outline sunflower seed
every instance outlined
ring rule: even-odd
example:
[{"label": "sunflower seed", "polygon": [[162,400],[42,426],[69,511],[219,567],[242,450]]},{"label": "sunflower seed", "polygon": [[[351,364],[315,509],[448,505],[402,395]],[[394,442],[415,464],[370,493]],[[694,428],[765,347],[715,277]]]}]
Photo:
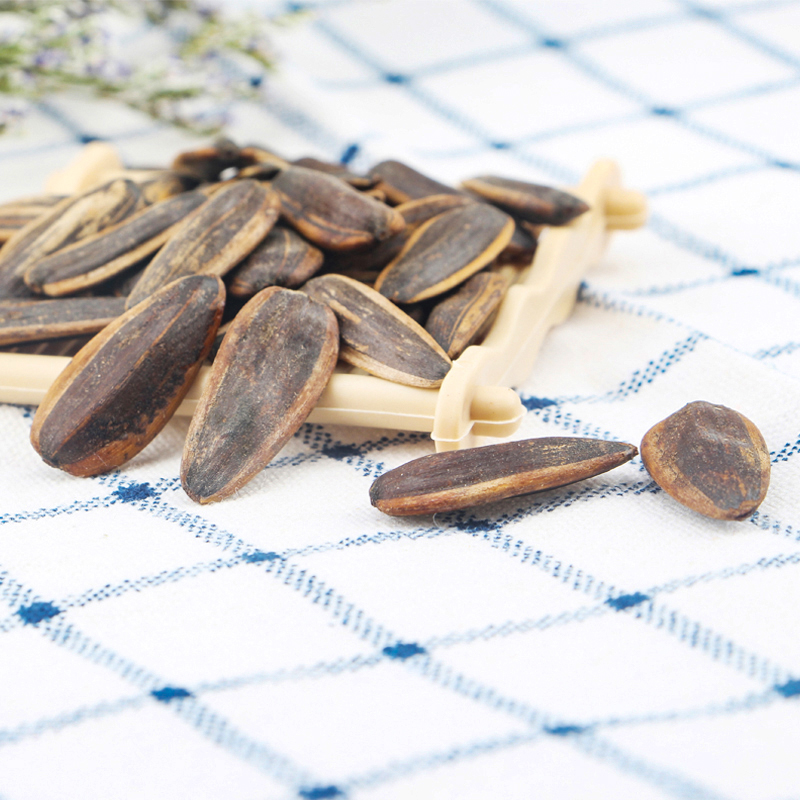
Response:
[{"label": "sunflower seed", "polygon": [[223,275],[248,255],[270,230],[278,217],[279,203],[277,195],[258,182],[249,179],[233,182],[187,216],[174,232],[173,236],[149,264],[127,299],[128,309],[162,286],[179,277],[190,274]]},{"label": "sunflower seed", "polygon": [[15,233],[26,225],[50,211],[57,204],[65,199],[66,195],[43,195],[24,198],[0,204],[0,242],[5,242]]},{"label": "sunflower seed", "polygon": [[588,210],[589,206],[582,200],[568,193],[551,187],[492,176],[480,176],[461,183],[464,188],[481,196],[508,213],[530,222],[553,225],[563,225]]},{"label": "sunflower seed", "polygon": [[531,263],[537,247],[537,237],[527,229],[516,222],[513,236],[504,250],[498,255],[497,262],[500,264],[513,264],[522,266],[526,266]]},{"label": "sunflower seed", "polygon": [[514,232],[514,221],[509,216],[489,205],[475,203],[442,214],[421,225],[412,235],[402,251],[380,274],[375,288],[394,302],[410,303],[440,294],[464,281],[488,264],[506,247]]},{"label": "sunflower seed", "polygon": [[250,297],[266,287],[274,285],[295,288],[301,285],[319,270],[323,262],[323,253],[311,245],[292,230],[282,226],[276,226],[235,271],[229,285],[229,294],[236,297]]},{"label": "sunflower seed", "polygon": [[181,153],[173,160],[172,170],[182,173],[187,173],[202,181],[216,181],[225,169],[247,166],[253,162],[245,155],[241,151],[235,143],[227,139],[219,139],[211,146]]},{"label": "sunflower seed", "polygon": [[386,205],[356,190],[337,178],[318,171],[300,167],[289,167],[278,174],[271,185],[280,193],[283,214],[293,227],[312,243],[323,249],[342,251],[374,245],[398,233],[406,226],[401,215]]},{"label": "sunflower seed", "polygon": [[192,211],[207,201],[201,192],[190,191],[145,208],[114,226],[79,241],[33,263],[25,273],[25,281],[31,289],[53,296],[70,294],[98,284],[120,273],[158,250],[175,233],[175,226]]},{"label": "sunflower seed", "polygon": [[739,413],[724,406],[698,401],[689,404],[651,428],[645,435],[641,444],[642,459],[648,471],[659,486],[680,503],[706,516],[726,520],[742,520],[749,516],[762,502],[768,489],[770,474],[770,454],[762,435],[751,421]]},{"label": "sunflower seed", "polygon": [[55,205],[52,210],[23,228],[8,240],[0,252],[0,298],[28,297],[33,294],[24,282],[24,273],[34,261],[72,243],[121,221],[134,212],[141,199],[141,192],[135,183],[125,179],[118,179],[75,197],[70,197]]},{"label": "sunflower seed", "polygon": [[401,213],[406,223],[407,229],[413,229],[436,216],[451,210],[475,203],[474,199],[466,195],[452,194],[436,194],[413,200],[408,201],[396,206],[395,210]]},{"label": "sunflower seed", "polygon": [[489,272],[483,272],[475,275],[470,279],[454,294],[436,305],[431,312],[424,327],[446,352],[451,359],[457,358],[483,331],[502,300],[508,285],[507,281],[502,275]]},{"label": "sunflower seed", "polygon": [[378,186],[385,192],[389,202],[395,205],[432,195],[447,194],[461,194],[458,190],[430,178],[401,162],[393,160],[389,160],[378,163],[367,172],[371,176],[379,179]]},{"label": "sunflower seed", "polygon": [[181,466],[181,478],[185,491],[194,500],[204,504],[221,500],[237,491],[266,466],[305,420],[325,387],[336,363],[338,346],[338,330],[333,312],[302,293],[270,286],[248,302],[233,322],[218,352],[189,428]]},{"label": "sunflower seed", "polygon": [[224,302],[224,288],[220,279],[209,276],[191,276],[171,284],[117,319],[96,336],[79,352],[51,386],[35,415],[31,433],[31,443],[46,463],[78,476],[96,475],[116,468],[142,450],[166,424],[190,387],[213,341],[222,313]]},{"label": "sunflower seed", "polygon": [[329,306],[336,314],[341,338],[339,358],[379,377],[407,385],[432,388],[440,385],[452,364],[443,350],[421,326],[379,293],[359,282],[340,275],[326,275],[310,280],[303,289],[310,297]]},{"label": "sunflower seed", "polygon": [[150,175],[136,182],[140,188],[143,198],[147,204],[151,205],[161,202],[184,192],[190,191],[196,188],[199,182],[197,178],[191,175],[170,170],[154,170]]},{"label": "sunflower seed", "polygon": [[54,300],[34,300],[0,301],[0,345],[8,345],[27,341],[42,340],[96,333],[124,312],[124,302],[123,298],[99,297],[83,297]]},{"label": "sunflower seed", "polygon": [[378,182],[376,177],[359,175],[350,171],[347,167],[341,164],[328,162],[312,157],[304,157],[291,161],[292,165],[317,170],[332,175],[339,178],[355,188],[360,189],[370,189]]},{"label": "sunflower seed", "polygon": [[398,516],[428,514],[452,511],[530,493],[563,486],[603,473],[628,461],[637,454],[636,447],[630,444],[591,439],[554,437],[524,440],[488,446],[443,452],[419,458],[384,474],[371,485],[370,494],[371,504],[385,513]]}]

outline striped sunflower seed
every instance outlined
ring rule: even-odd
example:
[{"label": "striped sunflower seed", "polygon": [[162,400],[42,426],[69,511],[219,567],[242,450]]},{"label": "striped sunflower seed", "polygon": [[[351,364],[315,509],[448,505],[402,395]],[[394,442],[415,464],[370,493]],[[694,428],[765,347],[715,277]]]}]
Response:
[{"label": "striped sunflower seed", "polygon": [[50,388],[35,415],[31,432],[31,443],[46,463],[78,476],[98,475],[118,467],[142,450],[166,424],[187,392],[213,342],[224,305],[224,288],[220,279],[212,276],[190,276],[169,285],[117,319],[96,336],[76,355]]},{"label": "striped sunflower seed", "polygon": [[589,206],[581,199],[561,190],[546,186],[492,176],[480,176],[461,183],[464,188],[479,195],[508,213],[527,221],[540,224],[563,225],[588,210]]},{"label": "striped sunflower seed", "polygon": [[244,260],[235,271],[229,284],[229,295],[236,297],[250,297],[268,286],[282,286],[288,288],[296,288],[313,276],[323,265],[323,255],[321,251],[310,244],[291,229],[278,225],[271,230],[267,236]]},{"label": "striped sunflower seed", "polygon": [[401,162],[393,160],[379,162],[367,172],[372,177],[380,179],[378,185],[385,193],[389,202],[396,205],[432,195],[447,194],[459,194],[458,190],[434,180]]},{"label": "striped sunflower seed", "polygon": [[560,487],[603,473],[628,461],[636,455],[637,448],[630,444],[592,439],[552,437],[526,440],[438,453],[414,460],[380,476],[370,487],[370,502],[382,512],[397,516],[429,514],[452,511],[539,491]]},{"label": "striped sunflower seed", "polygon": [[33,263],[25,273],[25,282],[34,291],[54,296],[71,294],[99,284],[120,273],[158,250],[174,233],[177,225],[190,213],[207,201],[201,192],[189,191],[145,208],[116,225],[84,238]]},{"label": "striped sunflower seed", "polygon": [[291,161],[292,165],[317,170],[332,175],[339,178],[355,188],[365,190],[371,189],[378,182],[376,177],[359,175],[350,171],[347,167],[341,164],[323,161],[313,157],[304,157]]},{"label": "striped sunflower seed", "polygon": [[0,204],[0,242],[4,242],[26,225],[42,216],[67,197],[64,195],[39,195],[41,196],[27,197]]},{"label": "striped sunflower seed", "polygon": [[724,406],[698,401],[689,404],[652,427],[645,435],[641,443],[642,459],[649,473],[660,487],[680,503],[706,516],[724,520],[741,520],[747,518],[762,502],[768,489],[770,476],[770,454],[762,435],[756,426],[740,413]]},{"label": "striped sunflower seed", "polygon": [[466,280],[494,260],[507,245],[514,233],[514,222],[511,217],[489,205],[474,203],[442,214],[421,225],[412,235],[400,254],[382,271],[375,285],[377,290],[394,302],[410,303],[441,294]]},{"label": "striped sunflower seed", "polygon": [[13,235],[0,250],[0,298],[28,297],[33,294],[24,281],[24,273],[33,262],[61,248],[104,229],[121,221],[134,212],[141,202],[141,192],[136,184],[126,179],[118,179],[74,197],[70,197],[55,205],[51,211],[33,221]]},{"label": "striped sunflower seed", "polygon": [[443,349],[451,359],[457,358],[485,329],[502,300],[508,286],[508,281],[500,273],[482,272],[473,276],[451,296],[439,302],[431,311],[426,323],[425,328]]},{"label": "striped sunflower seed", "polygon": [[267,465],[305,420],[324,389],[336,363],[339,339],[335,315],[331,310],[300,292],[271,286],[259,293],[247,303],[234,320],[219,349],[207,383],[189,427],[181,467],[181,480],[186,493],[196,502],[209,503],[224,499],[242,487]]},{"label": "striped sunflower seed", "polygon": [[129,296],[126,307],[130,308],[158,289],[179,277],[192,274],[224,275],[250,253],[272,228],[279,214],[279,201],[276,194],[258,182],[249,179],[234,182],[217,192],[205,203],[186,216],[176,229],[169,241],[150,262]]},{"label": "striped sunflower seed", "polygon": [[283,215],[293,227],[313,244],[323,249],[341,251],[372,246],[400,232],[406,225],[399,213],[382,203],[357,191],[336,177],[315,170],[292,166],[280,172],[271,183],[280,195]]},{"label": "striped sunflower seed", "polygon": [[303,288],[310,297],[330,307],[336,315],[341,339],[339,356],[342,360],[381,378],[408,385],[429,388],[439,386],[452,365],[445,352],[423,328],[406,314],[380,294],[362,283],[344,276],[331,274],[312,279]]},{"label": "striped sunflower seed", "polygon": [[443,213],[475,203],[474,199],[466,195],[454,194],[436,194],[405,202],[394,207],[404,218],[408,229],[413,229],[433,218]]},{"label": "striped sunflower seed", "polygon": [[124,299],[112,297],[82,297],[54,300],[34,300],[0,301],[0,346],[25,342],[93,334],[101,330],[124,312]]}]

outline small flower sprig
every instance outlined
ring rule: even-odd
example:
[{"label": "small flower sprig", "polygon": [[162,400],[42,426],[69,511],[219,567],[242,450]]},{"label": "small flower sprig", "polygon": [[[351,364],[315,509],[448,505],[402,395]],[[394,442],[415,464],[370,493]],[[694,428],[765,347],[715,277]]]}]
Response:
[{"label": "small flower sprig", "polygon": [[64,90],[77,89],[101,97],[113,97],[157,119],[204,134],[218,132],[227,121],[226,109],[234,100],[263,98],[263,76],[275,66],[268,36],[270,26],[285,19],[273,20],[253,13],[226,14],[220,7],[201,4],[198,0],[0,0],[0,133],[23,116],[29,103]]}]

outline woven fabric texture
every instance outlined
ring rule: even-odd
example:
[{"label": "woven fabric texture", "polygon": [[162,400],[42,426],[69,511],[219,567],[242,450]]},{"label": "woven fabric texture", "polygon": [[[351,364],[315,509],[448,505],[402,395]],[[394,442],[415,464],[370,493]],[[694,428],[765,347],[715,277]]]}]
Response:
[{"label": "woven fabric texture", "polygon": [[[369,484],[385,471],[433,450],[425,434],[305,424],[274,461],[232,500],[200,508],[184,495],[177,475],[187,420],[174,420],[148,448],[118,472],[81,480],[45,467],[27,442],[33,409],[0,405],[0,799],[5,800],[220,800],[575,799],[789,800],[800,796],[800,256],[800,4],[797,0],[540,0],[331,0],[305,4],[256,3],[266,13],[304,6],[310,14],[275,35],[281,61],[264,106],[231,103],[229,135],[291,156],[314,155],[362,168],[395,157],[446,183],[490,173],[557,185],[574,185],[598,156],[617,159],[627,185],[648,194],[651,214],[645,229],[616,234],[601,262],[587,274],[573,315],[549,334],[521,395],[528,412],[516,437],[575,435],[639,442],[649,427],[692,400],[704,400],[737,409],[760,426],[772,454],[772,484],[764,504],[745,522],[713,522],[678,504],[654,485],[639,459],[585,483],[467,511],[406,520],[386,517],[368,504]],[[199,141],[112,103],[55,96],[37,106],[22,128],[0,138],[1,199],[32,193],[94,137],[115,142],[127,164],[158,164]]]}]

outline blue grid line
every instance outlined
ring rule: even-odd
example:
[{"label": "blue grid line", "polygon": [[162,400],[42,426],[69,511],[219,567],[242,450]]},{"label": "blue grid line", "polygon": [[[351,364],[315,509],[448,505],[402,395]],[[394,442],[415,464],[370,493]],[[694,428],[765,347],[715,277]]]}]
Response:
[{"label": "blue grid line", "polygon": [[800,69],[800,58],[788,52],[748,30],[740,24],[734,23],[726,13],[715,10],[709,13],[709,9],[686,0],[672,0],[689,11],[715,23],[731,36],[740,40],[764,55],[770,58],[795,69]]},{"label": "blue grid line", "polygon": [[640,778],[674,796],[688,800],[728,800],[725,796],[710,790],[697,783],[662,768],[652,766],[642,759],[629,756],[620,748],[605,740],[599,739],[589,733],[569,738],[583,752],[612,764],[622,771]]},{"label": "blue grid line", "polygon": [[[472,684],[470,683],[467,688],[467,694],[478,700],[478,696],[484,695],[484,699],[489,699],[496,707],[498,699],[502,705],[506,705],[508,701],[503,701],[496,697],[494,692],[490,689],[487,698],[485,689],[478,689],[477,697]],[[297,591],[302,588],[303,580],[295,582],[294,587]],[[463,686],[459,678],[455,683],[456,688],[463,690]],[[441,670],[437,668],[435,677],[439,677]],[[448,673],[446,682],[449,682],[450,677]],[[305,573],[301,572],[301,577],[305,578]],[[753,662],[755,661],[752,657],[749,661]],[[430,660],[426,658],[426,662],[430,663]],[[309,595],[308,590],[304,594]],[[283,582],[289,583],[288,579]]]}]

